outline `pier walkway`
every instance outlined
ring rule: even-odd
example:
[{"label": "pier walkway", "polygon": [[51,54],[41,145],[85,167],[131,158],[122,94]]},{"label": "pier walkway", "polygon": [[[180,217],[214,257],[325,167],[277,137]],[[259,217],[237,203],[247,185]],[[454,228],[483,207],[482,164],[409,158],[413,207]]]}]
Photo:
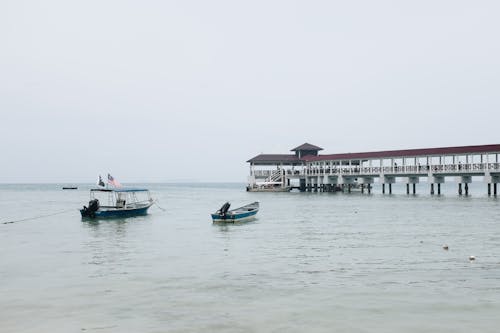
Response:
[{"label": "pier walkway", "polygon": [[[303,191],[329,191],[357,189],[371,191],[372,185],[375,181],[382,184],[382,192],[385,193],[387,184],[389,193],[392,193],[392,184],[397,180],[406,183],[407,193],[410,194],[410,184],[413,192],[417,192],[415,184],[424,178],[430,185],[430,194],[440,194],[441,184],[452,176],[458,185],[458,193],[468,195],[468,186],[472,181],[474,177],[480,177],[487,186],[487,195],[497,195],[497,185],[500,181],[499,144],[491,145],[417,149],[354,153],[319,155],[321,148],[307,143],[291,150],[296,154],[261,154],[249,160],[250,166],[250,172],[248,189],[257,191],[270,189],[283,190],[297,188]],[[293,185],[293,181],[299,181],[298,185]]]}]

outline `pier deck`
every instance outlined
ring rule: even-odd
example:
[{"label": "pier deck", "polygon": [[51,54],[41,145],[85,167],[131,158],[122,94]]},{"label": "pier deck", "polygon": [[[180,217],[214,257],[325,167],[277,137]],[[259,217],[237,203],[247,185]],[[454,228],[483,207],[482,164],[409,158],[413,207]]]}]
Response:
[{"label": "pier deck", "polygon": [[[497,195],[497,185],[500,181],[500,165],[499,160],[500,144],[490,145],[418,149],[321,155],[317,152],[323,149],[309,144],[305,144],[292,150],[296,154],[261,154],[249,160],[250,165],[249,188],[253,190],[265,189],[270,187],[293,188],[298,188],[302,191],[329,191],[346,187],[360,187],[363,191],[366,184],[369,193],[375,180],[382,184],[382,189],[385,193],[385,184],[389,184],[389,194],[392,190],[391,184],[395,183],[397,179],[407,184],[407,190],[409,194],[409,185],[413,183],[413,193],[415,193],[415,184],[420,182],[420,178],[426,178],[430,186],[430,192],[434,195],[434,184],[437,184],[438,195],[440,191],[440,184],[444,183],[447,178],[453,177],[458,184],[458,193],[462,194],[462,183],[468,195],[468,186],[472,181],[472,177],[483,177],[483,182],[487,184],[489,195],[493,184],[493,195]],[[298,180],[299,186],[291,184]]]}]

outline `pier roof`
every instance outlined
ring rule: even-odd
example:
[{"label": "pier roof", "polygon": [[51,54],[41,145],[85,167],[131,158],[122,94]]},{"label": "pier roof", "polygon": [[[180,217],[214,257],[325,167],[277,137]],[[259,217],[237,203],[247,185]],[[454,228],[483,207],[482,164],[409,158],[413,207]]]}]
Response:
[{"label": "pier roof", "polygon": [[347,160],[364,159],[387,158],[416,157],[434,156],[453,155],[478,154],[481,153],[500,153],[500,144],[494,144],[490,145],[462,146],[452,147],[432,148],[397,150],[383,151],[367,152],[353,153],[331,154],[315,156],[305,156],[301,159],[308,162],[331,160]]},{"label": "pier roof", "polygon": [[286,164],[290,164],[301,163],[301,161],[296,155],[288,154],[260,154],[247,161],[248,163],[271,164],[277,164],[281,163]]},{"label": "pier roof", "polygon": [[291,150],[292,151],[306,150],[313,151],[318,151],[323,150],[323,148],[307,143],[305,143]]}]

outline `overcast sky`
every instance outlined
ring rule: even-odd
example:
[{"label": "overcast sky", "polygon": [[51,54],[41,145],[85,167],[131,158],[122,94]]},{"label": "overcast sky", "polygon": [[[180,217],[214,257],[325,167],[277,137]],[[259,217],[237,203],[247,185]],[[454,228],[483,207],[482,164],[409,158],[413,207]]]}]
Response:
[{"label": "overcast sky", "polygon": [[500,143],[500,1],[270,1],[203,0],[161,1],[135,1],[1,0],[0,8],[0,182],[94,182],[98,174],[110,173],[121,182],[176,181],[246,181],[248,166],[245,161],[260,153],[284,153],[305,142],[321,146],[329,153]]}]

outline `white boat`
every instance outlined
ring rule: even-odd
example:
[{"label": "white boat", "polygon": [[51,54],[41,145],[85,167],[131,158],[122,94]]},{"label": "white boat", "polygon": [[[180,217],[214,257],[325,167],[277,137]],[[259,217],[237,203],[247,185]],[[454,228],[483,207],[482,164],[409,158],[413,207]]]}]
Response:
[{"label": "white boat", "polygon": [[[136,188],[122,188],[116,189],[100,188],[90,189],[90,199],[88,207],[84,206],[80,211],[82,218],[104,218],[127,217],[142,215],[146,215],[149,208],[154,202],[150,195],[149,190]],[[101,205],[98,195],[102,201],[107,201],[107,205]],[[138,197],[142,193],[143,198]]]}]

